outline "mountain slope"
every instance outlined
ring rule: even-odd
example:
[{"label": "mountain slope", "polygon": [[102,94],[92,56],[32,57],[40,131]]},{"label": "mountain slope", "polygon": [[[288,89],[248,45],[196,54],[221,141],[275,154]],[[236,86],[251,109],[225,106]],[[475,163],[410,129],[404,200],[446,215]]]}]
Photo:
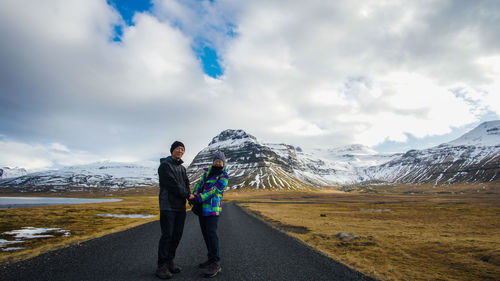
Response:
[{"label": "mountain slope", "polygon": [[[212,158],[215,151],[219,150],[224,152],[230,175],[230,180],[228,188],[235,189],[243,187],[250,187],[256,189],[296,189],[311,188],[311,183],[294,175],[294,171],[291,167],[294,158],[286,159],[267,146],[261,143],[253,136],[241,130],[225,130],[211,140],[208,146],[198,153],[187,170],[190,181],[194,183],[198,181],[201,176],[203,169],[212,163]],[[290,146],[282,148],[291,154],[295,149]],[[315,183],[315,178],[307,179],[308,180]]]},{"label": "mountain slope", "polygon": [[398,155],[380,155],[376,152],[366,147],[358,145],[328,150],[319,150],[307,151],[285,144],[273,144],[260,142],[253,136],[241,130],[225,130],[213,139],[206,148],[200,151],[188,168],[188,173],[190,180],[196,182],[201,177],[202,169],[211,164],[213,154],[218,150],[223,151],[226,155],[230,179],[229,188],[234,189],[244,187],[249,187],[255,189],[304,189],[342,183],[353,183],[363,179],[359,174],[358,168],[386,162],[392,159]]},{"label": "mountain slope", "polygon": [[[248,188],[252,189],[295,190],[318,188],[333,185],[367,182],[448,184],[460,182],[485,182],[500,181],[500,121],[484,122],[474,129],[453,141],[423,150],[411,150],[403,154],[381,154],[363,145],[352,145],[329,149],[318,149],[308,150],[285,144],[264,143],[242,130],[225,130],[211,140],[209,144],[197,154],[187,169],[192,185],[198,182],[204,168],[211,164],[214,152],[220,150],[225,153],[230,177],[228,189]],[[61,169],[27,174],[24,169],[3,168],[3,174],[0,180],[0,191],[46,191],[100,189],[116,189],[158,185],[157,164],[153,163],[146,165],[108,162],[101,162],[87,165],[67,167]]]},{"label": "mountain slope", "polygon": [[25,175],[29,173],[23,168],[14,167],[14,168],[7,167],[3,167],[1,168],[0,169],[0,179],[14,178],[17,177]]},{"label": "mountain slope", "polygon": [[447,145],[454,146],[478,146],[485,147],[496,146],[500,145],[500,119],[495,121],[485,122],[481,124],[472,130],[457,139],[447,143]]},{"label": "mountain slope", "polygon": [[304,162],[309,164],[309,168],[315,173],[319,175],[326,181],[332,184],[350,184],[359,182],[365,179],[364,169],[368,167],[383,164],[397,157],[402,154],[381,154],[366,146],[357,144],[329,149],[316,149],[299,153],[300,159]]},{"label": "mountain slope", "polygon": [[399,157],[379,166],[370,167],[365,170],[366,180],[379,180],[397,183],[424,183],[447,184],[459,182],[487,182],[499,180],[500,170],[500,121],[484,122],[474,129],[454,141],[431,148],[422,150],[411,150],[407,152]]},{"label": "mountain slope", "polygon": [[117,189],[133,187],[148,186],[157,185],[158,179],[156,167],[152,167],[128,163],[101,162],[91,164],[67,167],[58,170],[54,170],[32,173],[19,177],[4,179],[0,180],[0,189],[16,191],[21,189],[24,191],[49,191],[53,192],[63,190],[82,190],[90,188],[109,189]]}]

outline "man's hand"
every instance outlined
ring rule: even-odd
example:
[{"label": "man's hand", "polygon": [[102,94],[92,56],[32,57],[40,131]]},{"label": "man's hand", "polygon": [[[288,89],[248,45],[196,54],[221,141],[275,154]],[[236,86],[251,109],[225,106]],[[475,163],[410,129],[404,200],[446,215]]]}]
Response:
[{"label": "man's hand", "polygon": [[190,205],[194,205],[196,203],[196,199],[194,195],[192,194],[191,193],[188,199],[188,201]]}]

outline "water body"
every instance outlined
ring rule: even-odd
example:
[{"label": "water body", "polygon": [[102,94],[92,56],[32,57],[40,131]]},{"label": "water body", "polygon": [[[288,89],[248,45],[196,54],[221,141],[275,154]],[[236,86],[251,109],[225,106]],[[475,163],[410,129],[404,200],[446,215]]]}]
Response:
[{"label": "water body", "polygon": [[123,200],[121,199],[98,199],[76,198],[50,197],[0,197],[0,209],[21,208],[26,208],[44,206],[60,205],[79,204],[99,203],[110,202],[118,202]]},{"label": "water body", "polygon": [[157,217],[157,215],[151,215],[133,214],[97,214],[97,216],[111,217],[124,218],[150,218]]}]

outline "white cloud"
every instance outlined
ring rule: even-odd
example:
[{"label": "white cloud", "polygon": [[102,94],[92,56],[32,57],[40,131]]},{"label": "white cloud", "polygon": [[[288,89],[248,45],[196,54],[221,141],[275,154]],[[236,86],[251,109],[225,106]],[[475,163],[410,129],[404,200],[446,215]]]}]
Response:
[{"label": "white cloud", "polygon": [[497,113],[497,115],[500,115],[500,54],[492,56],[485,56],[477,58],[477,62],[480,66],[487,80],[480,87],[480,91],[468,91],[470,94],[470,98],[474,100],[478,103],[492,111]]},{"label": "white cloud", "polygon": [[[487,100],[483,97],[475,103],[466,102],[452,92],[458,82],[473,87],[483,82],[488,76],[487,72],[470,73],[479,67],[475,61],[481,54],[484,48],[478,35],[469,30],[477,30],[482,10],[476,8],[469,20],[457,24],[457,30],[449,30],[446,21],[456,22],[453,12],[462,7],[453,7],[445,3],[437,3],[433,8],[423,4],[394,1],[387,1],[381,4],[377,1],[369,2],[368,8],[365,4],[316,1],[304,5],[297,1],[287,1],[286,5],[278,1],[253,1],[247,5],[238,25],[238,38],[230,43],[224,61],[226,73],[223,79],[237,94],[237,98],[245,99],[247,106],[267,111],[273,104],[286,114],[266,115],[265,121],[256,116],[248,117],[258,123],[264,122],[281,133],[287,128],[291,135],[298,127],[285,125],[296,120],[317,124],[330,133],[320,138],[309,139],[317,144],[334,145],[335,139],[354,141],[373,146],[387,140],[406,141],[408,133],[420,138],[448,133],[454,128],[475,122],[485,113],[484,108],[478,108],[476,103]],[[260,133],[268,133],[265,129],[259,128]]]},{"label": "white cloud", "polygon": [[178,0],[154,0],[152,12],[157,18],[181,29],[190,37],[209,47],[217,49],[219,52],[223,52],[225,47],[225,42],[232,37],[233,27],[231,24],[238,16],[241,10],[240,3],[233,1],[222,0],[216,1]]},{"label": "white cloud", "polygon": [[[500,73],[500,32],[490,26],[498,26],[499,4],[490,2],[451,1],[419,2],[397,1],[225,1],[200,1],[154,0],[151,12],[135,14],[132,26],[124,26],[122,42],[112,42],[114,25],[125,25],[118,13],[103,0],[57,1],[16,1],[4,1],[0,10],[0,61],[0,129],[5,147],[23,148],[25,152],[9,152],[2,160],[39,167],[94,159],[135,160],[158,158],[167,153],[171,143],[178,138],[186,144],[186,160],[190,160],[218,133],[226,128],[244,129],[260,138],[303,146],[332,146],[357,143],[376,145],[388,140],[405,142],[410,134],[419,138],[443,134],[478,121],[484,116],[500,115]],[[193,48],[201,39],[216,49],[225,72],[221,79],[213,79],[204,74]]]},{"label": "white cloud", "polygon": [[51,149],[55,151],[66,153],[69,153],[70,151],[66,146],[58,143],[52,143],[50,146]]},{"label": "white cloud", "polygon": [[294,119],[289,121],[285,124],[280,125],[273,128],[274,131],[279,134],[285,134],[303,136],[316,136],[324,134],[324,131],[315,124],[302,120],[298,119]]},{"label": "white cloud", "polygon": [[39,144],[34,144],[4,140],[0,140],[0,166],[17,167],[21,167],[33,171],[44,169],[70,165],[77,165],[102,160],[99,156],[93,155],[83,151],[79,151],[75,152],[71,151],[65,146],[58,143],[53,143],[45,145]]},{"label": "white cloud", "polygon": [[[23,143],[55,142],[111,160],[128,159],[140,160],[160,157],[167,152],[171,142],[192,128],[185,124],[192,124],[199,118],[191,113],[204,114],[204,109],[199,107],[204,103],[200,98],[209,86],[196,58],[190,47],[191,39],[172,26],[146,13],[136,14],[134,18],[135,26],[125,28],[121,43],[111,42],[113,25],[119,22],[117,13],[103,1],[86,1],[74,2],[69,7],[65,1],[41,2],[39,9],[25,9],[26,3],[13,1],[0,12],[4,24],[0,27],[0,34],[7,39],[0,49],[0,57],[4,63],[0,68],[1,78],[0,114],[2,121],[0,132]],[[75,34],[69,34],[64,24],[68,17],[76,19],[70,24]]]}]

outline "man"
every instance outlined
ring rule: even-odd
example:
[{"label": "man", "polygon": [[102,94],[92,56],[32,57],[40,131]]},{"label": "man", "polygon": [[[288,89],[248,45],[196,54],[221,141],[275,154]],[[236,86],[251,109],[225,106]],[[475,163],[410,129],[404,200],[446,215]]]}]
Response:
[{"label": "man", "polygon": [[174,262],[175,253],[182,236],[186,214],[186,198],[191,200],[195,197],[190,193],[189,185],[189,181],[186,174],[186,170],[181,159],[185,151],[184,143],[176,141],[170,147],[171,156],[160,159],[160,165],[158,169],[160,191],[159,196],[160,214],[161,236],[159,243],[158,254],[158,267],[155,274],[162,279],[168,279],[172,277],[172,273],[179,273],[181,270]]}]

